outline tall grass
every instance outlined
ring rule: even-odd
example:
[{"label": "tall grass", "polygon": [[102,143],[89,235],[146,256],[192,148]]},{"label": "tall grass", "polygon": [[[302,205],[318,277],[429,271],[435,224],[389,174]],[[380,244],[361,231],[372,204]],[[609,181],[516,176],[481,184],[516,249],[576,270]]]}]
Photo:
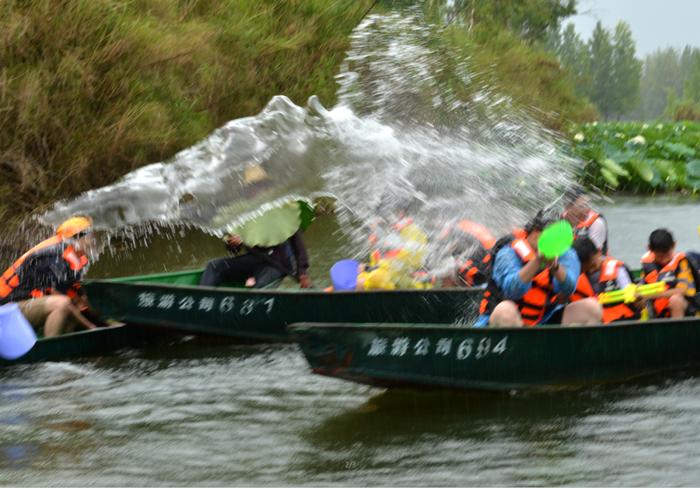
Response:
[{"label": "tall grass", "polygon": [[6,0],[0,3],[0,219],[22,215],[44,204],[104,184],[145,163],[163,159],[196,142],[227,120],[256,113],[276,94],[284,93],[298,103],[315,93],[327,104],[333,103],[335,88],[333,77],[348,45],[348,35],[373,2],[364,0]]}]

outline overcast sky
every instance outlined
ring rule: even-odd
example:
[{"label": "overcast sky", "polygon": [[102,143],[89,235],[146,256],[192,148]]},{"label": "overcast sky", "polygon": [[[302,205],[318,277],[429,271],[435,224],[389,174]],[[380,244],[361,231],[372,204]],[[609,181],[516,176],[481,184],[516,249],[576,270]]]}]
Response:
[{"label": "overcast sky", "polygon": [[566,20],[565,25],[570,22],[574,22],[576,29],[584,39],[588,40],[597,20],[601,21],[604,27],[612,30],[617,22],[622,20],[628,23],[636,41],[637,55],[643,57],[660,47],[682,47],[688,44],[700,47],[700,0],[578,0],[578,9],[580,14]]}]

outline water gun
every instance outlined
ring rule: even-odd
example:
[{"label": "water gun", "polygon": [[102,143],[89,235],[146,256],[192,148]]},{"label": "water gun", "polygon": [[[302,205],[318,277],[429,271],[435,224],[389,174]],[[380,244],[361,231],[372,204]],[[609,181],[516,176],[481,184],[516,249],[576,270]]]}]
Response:
[{"label": "water gun", "polygon": [[631,284],[622,289],[601,293],[598,296],[599,303],[604,304],[602,305],[617,303],[631,303],[637,300],[637,296],[648,297],[661,293],[667,289],[667,284],[662,281],[659,282],[642,285]]}]

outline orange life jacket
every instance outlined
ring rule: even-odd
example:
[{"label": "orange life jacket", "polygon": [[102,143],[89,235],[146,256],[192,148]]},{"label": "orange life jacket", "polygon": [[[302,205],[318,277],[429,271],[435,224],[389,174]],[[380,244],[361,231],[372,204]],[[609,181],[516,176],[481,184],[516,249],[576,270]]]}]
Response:
[{"label": "orange life jacket", "polygon": [[[590,228],[595,221],[599,218],[604,219],[602,215],[592,210],[591,210],[583,221],[579,222],[574,229],[574,234],[575,238],[587,237],[590,231]],[[603,255],[607,255],[608,249],[608,245],[607,234],[601,250]]]},{"label": "orange life jacket", "polygon": [[[398,255],[402,248],[398,249],[392,249],[388,250],[383,253],[379,250],[375,249],[370,252],[370,260],[375,263],[377,263],[382,259],[393,259]],[[410,217],[401,217],[399,221],[392,225],[392,229],[399,232],[408,226],[414,223],[413,219]],[[368,236],[368,243],[370,248],[375,246],[379,243],[379,238],[375,230]],[[373,224],[376,228],[377,224]]]},{"label": "orange life jacket", "polygon": [[[514,300],[519,310],[525,326],[534,326],[540,323],[551,300],[553,293],[552,281],[549,268],[545,268],[533,278],[530,289],[519,300]],[[480,306],[480,314],[490,314],[498,303],[506,299],[501,291],[491,278]],[[535,258],[536,254],[524,238],[511,238],[510,245],[520,259],[523,265]],[[494,246],[493,253],[498,253],[500,241]]]},{"label": "orange life jacket", "polygon": [[[575,292],[571,296],[570,301],[573,302],[586,298],[593,297],[601,293],[617,289],[617,278],[620,269],[625,267],[623,262],[607,256],[603,261],[598,282],[593,286],[585,273],[580,273],[577,283]],[[625,303],[603,304],[603,323],[607,324],[619,320],[631,320],[639,315]]]},{"label": "orange life jacket", "polygon": [[[19,271],[27,259],[41,251],[60,244],[63,242],[63,238],[58,236],[54,236],[43,241],[29,250],[17,259],[0,277],[0,299],[6,299],[16,289],[20,286]],[[84,255],[78,255],[72,246],[67,246],[64,250],[62,255],[63,259],[67,262],[71,270],[77,272],[83,269],[89,263],[88,258]],[[30,292],[30,298],[37,298],[51,292],[49,289],[35,289]],[[80,286],[79,283],[75,283],[68,292],[68,296],[75,296],[78,292]]]},{"label": "orange life jacket", "polygon": [[[458,274],[465,284],[471,286],[484,283],[489,273],[492,257],[489,252],[495,244],[496,240],[489,230],[484,226],[478,223],[465,219],[456,223],[454,227],[460,230],[478,242],[481,248],[477,250],[459,266]],[[449,233],[450,229],[446,229],[443,233],[444,237]]]},{"label": "orange life jacket", "polygon": [[[669,289],[674,288],[677,283],[677,276],[680,264],[686,257],[684,253],[676,253],[669,263],[662,267],[658,266],[654,261],[654,252],[648,251],[642,256],[642,265],[643,279],[645,283],[653,283],[661,281],[666,282]],[[666,317],[670,316],[669,305],[669,298],[658,298],[653,301],[653,306],[657,317]]]}]

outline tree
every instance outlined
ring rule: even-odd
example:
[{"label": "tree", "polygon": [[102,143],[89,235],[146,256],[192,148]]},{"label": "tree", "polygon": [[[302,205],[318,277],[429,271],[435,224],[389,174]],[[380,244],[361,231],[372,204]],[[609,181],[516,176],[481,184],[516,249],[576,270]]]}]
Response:
[{"label": "tree", "polygon": [[678,81],[681,77],[681,73],[678,52],[672,48],[667,48],[662,50],[660,49],[648,55],[645,59],[642,77],[640,84],[641,105],[640,116],[645,119],[653,119],[661,117],[667,109],[669,95],[673,103],[682,95],[678,88]]},{"label": "tree", "polygon": [[569,72],[573,76],[576,92],[580,96],[588,96],[590,91],[590,55],[588,47],[576,31],[573,23],[569,23],[562,34],[560,43],[556,52],[561,63]]},{"label": "tree", "polygon": [[615,113],[618,117],[630,112],[638,102],[642,64],[635,56],[635,45],[629,25],[624,22],[618,22],[613,38],[612,59],[612,81],[609,102],[610,113]]},{"label": "tree", "polygon": [[607,120],[615,108],[612,98],[614,80],[613,73],[613,46],[612,46],[609,33],[603,28],[601,22],[598,20],[589,43],[591,85],[589,97],[603,115]]},{"label": "tree", "polygon": [[[694,48],[686,56],[682,56],[682,63],[685,62],[686,64],[682,66],[686,71],[683,81],[683,97],[685,101],[700,102],[700,49]],[[684,49],[684,55],[686,54]]]}]

